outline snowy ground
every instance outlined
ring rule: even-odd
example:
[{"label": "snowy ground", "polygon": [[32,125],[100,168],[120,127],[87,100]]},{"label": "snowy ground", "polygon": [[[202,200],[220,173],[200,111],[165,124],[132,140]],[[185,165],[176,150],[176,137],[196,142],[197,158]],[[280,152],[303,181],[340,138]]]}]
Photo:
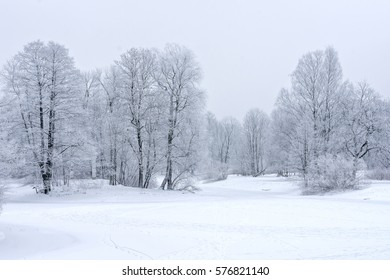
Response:
[{"label": "snowy ground", "polygon": [[295,182],[271,176],[252,178],[232,176],[226,181],[198,185],[202,190],[195,193],[137,189],[121,187],[110,187],[101,181],[96,184],[85,186],[79,194],[36,195],[31,187],[15,182],[8,182],[5,193],[7,202],[0,217],[0,259],[390,259],[390,182],[374,182],[364,190],[323,196],[300,196]]}]

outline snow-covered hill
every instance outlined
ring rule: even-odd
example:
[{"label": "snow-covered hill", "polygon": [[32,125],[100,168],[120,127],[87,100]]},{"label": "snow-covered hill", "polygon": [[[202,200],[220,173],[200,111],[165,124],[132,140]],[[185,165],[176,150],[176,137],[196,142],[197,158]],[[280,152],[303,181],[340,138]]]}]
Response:
[{"label": "snow-covered hill", "polygon": [[7,201],[0,219],[0,259],[390,259],[390,182],[374,182],[363,190],[322,196],[301,196],[296,181],[270,176],[255,178],[232,176],[225,181],[199,185],[201,190],[194,193],[177,191],[145,190],[116,186],[111,188],[104,181],[79,183],[81,190],[77,192],[55,192],[50,196],[36,195],[31,186],[9,181],[5,193]]}]

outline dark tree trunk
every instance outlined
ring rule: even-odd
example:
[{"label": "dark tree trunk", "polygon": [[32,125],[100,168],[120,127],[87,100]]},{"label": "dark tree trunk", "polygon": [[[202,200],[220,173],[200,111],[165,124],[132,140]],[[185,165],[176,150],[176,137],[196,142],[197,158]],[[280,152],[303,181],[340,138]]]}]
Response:
[{"label": "dark tree trunk", "polygon": [[173,129],[170,129],[169,133],[168,134],[168,144],[167,155],[166,172],[165,177],[161,185],[161,188],[164,189],[173,190],[172,173],[172,151],[173,133]]},{"label": "dark tree trunk", "polygon": [[138,186],[139,188],[143,188],[144,186],[144,175],[143,156],[144,158],[143,151],[143,145],[141,131],[140,123],[138,121],[137,126],[137,134],[138,152]]},{"label": "dark tree trunk", "polygon": [[117,171],[117,150],[116,139],[116,135],[114,141],[114,145],[110,150],[110,166],[111,164],[109,179],[109,185],[116,185],[117,183],[117,177],[116,179]]},{"label": "dark tree trunk", "polygon": [[125,168],[126,166],[125,161],[122,159],[120,163],[119,175],[118,182],[118,183],[122,185],[126,185],[126,168]]},{"label": "dark tree trunk", "polygon": [[52,178],[52,173],[48,172],[47,172],[43,174],[42,173],[43,187],[43,193],[48,195],[51,190]]},{"label": "dark tree trunk", "polygon": [[[47,154],[45,166],[42,170],[42,177],[44,190],[43,190],[45,194],[48,194],[51,190],[53,174],[53,162],[54,146],[55,124],[55,114],[54,105],[55,93],[52,89],[50,97],[50,104],[48,124],[47,145]],[[53,77],[53,86],[55,81]]]}]

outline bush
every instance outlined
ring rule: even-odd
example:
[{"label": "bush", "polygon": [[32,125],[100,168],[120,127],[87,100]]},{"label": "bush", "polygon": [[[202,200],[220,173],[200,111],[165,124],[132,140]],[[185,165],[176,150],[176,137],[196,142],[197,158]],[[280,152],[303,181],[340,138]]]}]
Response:
[{"label": "bush", "polygon": [[211,161],[203,165],[203,172],[201,172],[201,179],[203,180],[210,181],[210,182],[223,180],[227,179],[229,171],[228,166],[227,164],[222,163],[218,161]]},{"label": "bush", "polygon": [[0,214],[2,211],[3,198],[4,192],[4,186],[2,185],[0,185]]},{"label": "bush", "polygon": [[199,189],[196,186],[197,182],[197,178],[194,176],[190,174],[185,174],[185,175],[181,177],[174,182],[174,189],[176,190],[185,191],[183,190],[194,191]]},{"label": "bush", "polygon": [[[362,184],[360,175],[354,175],[354,164],[352,159],[348,159],[343,156],[337,155],[325,155],[318,158],[315,164],[312,164],[305,179],[304,188],[304,194],[321,193],[332,191],[342,191],[354,189],[358,189]],[[362,169],[362,165],[359,161],[358,169]]]},{"label": "bush", "polygon": [[373,169],[375,170],[370,170],[366,172],[366,177],[373,180],[390,180],[390,169]]}]

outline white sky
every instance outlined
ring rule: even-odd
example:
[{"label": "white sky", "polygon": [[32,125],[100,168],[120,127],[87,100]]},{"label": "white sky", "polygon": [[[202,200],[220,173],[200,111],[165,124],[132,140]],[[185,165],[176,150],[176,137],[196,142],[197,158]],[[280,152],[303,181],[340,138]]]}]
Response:
[{"label": "white sky", "polygon": [[294,69],[300,57],[306,52],[332,46],[338,51],[345,77],[354,82],[365,80],[384,96],[390,97],[390,1],[382,0],[361,1],[357,0],[298,1],[222,0],[218,1],[194,0],[109,0],[105,1],[93,0],[0,0],[0,64],[2,65],[28,42],[40,39],[44,41],[52,40],[67,46],[81,71],[109,66],[123,52],[132,47],[162,47],[168,42],[178,43],[186,46],[194,51],[202,67],[204,74],[203,86],[208,96],[208,108],[220,118],[231,115],[240,119],[250,108],[257,107],[270,114],[280,88],[289,86],[289,75]]}]

